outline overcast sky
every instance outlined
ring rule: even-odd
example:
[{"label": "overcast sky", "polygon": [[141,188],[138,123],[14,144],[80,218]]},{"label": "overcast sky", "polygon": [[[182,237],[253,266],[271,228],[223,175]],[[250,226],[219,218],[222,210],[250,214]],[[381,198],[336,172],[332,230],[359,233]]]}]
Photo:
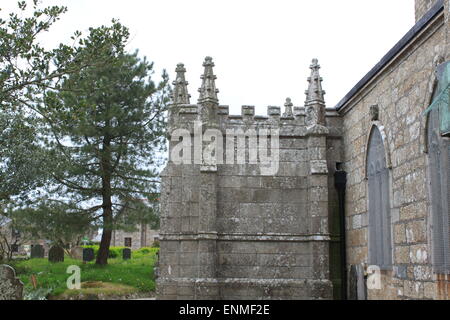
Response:
[{"label": "overcast sky", "polygon": [[[414,0],[307,0],[144,0],[44,0],[43,3],[67,5],[69,10],[54,27],[46,39],[46,43],[53,44],[66,41],[75,30],[86,31],[88,27],[109,24],[112,18],[119,18],[121,22],[130,28],[131,33],[130,50],[139,49],[141,54],[154,61],[157,72],[165,68],[173,81],[177,62],[182,62],[186,65],[192,104],[196,103],[204,56],[212,56],[216,65],[215,69],[220,104],[229,105],[233,114],[240,114],[240,105],[256,105],[256,114],[265,115],[267,105],[283,105],[286,97],[291,97],[296,107],[304,104],[310,61],[317,57],[322,67],[321,72],[328,107],[333,107],[382,57],[414,25]],[[15,7],[16,0],[0,0],[0,8],[8,10]]]}]

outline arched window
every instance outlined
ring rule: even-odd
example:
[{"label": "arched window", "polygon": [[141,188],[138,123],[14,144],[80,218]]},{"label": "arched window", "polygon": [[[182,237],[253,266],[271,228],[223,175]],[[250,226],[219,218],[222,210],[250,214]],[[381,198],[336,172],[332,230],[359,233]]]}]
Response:
[{"label": "arched window", "polygon": [[378,128],[374,125],[369,141],[367,155],[367,163],[369,214],[369,261],[371,265],[375,265],[381,268],[390,268],[392,264],[391,230],[389,184],[389,172],[387,165],[384,146],[381,134]]},{"label": "arched window", "polygon": [[450,270],[449,215],[450,190],[449,186],[450,180],[450,139],[442,137],[440,133],[440,127],[439,110],[435,109],[428,114],[427,137],[428,143],[429,177],[431,208],[432,215],[431,220],[433,259],[433,266],[436,273],[448,273]]}]

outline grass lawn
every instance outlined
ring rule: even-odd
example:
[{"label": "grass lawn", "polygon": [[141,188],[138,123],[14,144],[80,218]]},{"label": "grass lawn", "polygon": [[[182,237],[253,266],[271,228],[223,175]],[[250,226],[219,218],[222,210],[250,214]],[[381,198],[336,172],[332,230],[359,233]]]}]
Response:
[{"label": "grass lawn", "polygon": [[[33,292],[41,292],[37,295],[46,295],[57,296],[67,292],[67,288],[66,281],[71,274],[67,274],[67,268],[72,265],[76,265],[80,267],[81,271],[81,283],[87,282],[106,283],[100,285],[114,294],[114,289],[110,284],[117,284],[117,293],[124,292],[129,293],[134,290],[135,293],[144,292],[151,292],[155,290],[155,285],[153,268],[156,258],[156,253],[158,249],[151,248],[148,250],[141,250],[133,252],[131,260],[122,260],[122,258],[109,258],[107,266],[98,266],[93,262],[84,264],[79,260],[75,260],[66,256],[64,262],[58,263],[51,263],[46,259],[32,259],[14,262],[12,265],[16,270],[17,275],[25,286],[25,295],[33,296]],[[37,290],[34,290],[31,281],[31,277],[34,273],[37,281]]]}]

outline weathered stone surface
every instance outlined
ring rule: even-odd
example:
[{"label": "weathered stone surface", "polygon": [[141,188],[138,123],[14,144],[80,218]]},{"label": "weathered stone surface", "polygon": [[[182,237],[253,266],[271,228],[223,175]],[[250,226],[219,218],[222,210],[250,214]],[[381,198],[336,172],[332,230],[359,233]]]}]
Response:
[{"label": "weathered stone surface", "polygon": [[311,161],[311,174],[326,174],[328,173],[328,169],[327,162],[322,160],[313,160],[315,161]]},{"label": "weathered stone surface", "polygon": [[82,260],[83,258],[83,248],[81,247],[73,247],[70,252],[71,256],[73,259]]},{"label": "weathered stone surface", "polygon": [[[357,215],[366,216],[368,202],[365,175],[366,170],[365,165],[368,136],[373,125],[381,126],[385,134],[384,142],[387,155],[391,158],[391,167],[389,171],[391,198],[389,208],[393,239],[392,250],[394,261],[391,271],[383,273],[383,290],[386,297],[374,290],[368,290],[368,298],[410,299],[437,298],[435,274],[433,274],[432,259],[433,239],[430,238],[432,227],[429,172],[427,155],[423,152],[426,148],[425,144],[426,120],[422,113],[429,104],[433,91],[435,66],[440,56],[448,56],[448,40],[445,36],[450,26],[444,22],[450,14],[444,11],[436,17],[436,23],[429,23],[422,32],[427,35],[423,42],[418,42],[416,37],[404,47],[402,56],[390,61],[389,67],[382,70],[365,85],[340,111],[343,117],[343,165],[348,174],[347,204],[348,224],[357,230],[368,230],[367,225]],[[369,234],[367,242],[362,242],[361,233],[350,229],[347,233],[349,263],[369,263],[368,252],[371,245]],[[434,0],[416,0],[416,19],[420,19],[438,1]],[[377,117],[369,112],[370,107],[378,104]],[[448,7],[448,0],[444,1]]]},{"label": "weathered stone surface", "polygon": [[364,268],[360,265],[352,265],[350,269],[349,275],[348,296],[348,300],[367,300],[367,293],[366,282],[364,276]]},{"label": "weathered stone surface", "polygon": [[436,0],[415,0],[415,15],[416,21],[420,20],[431,8],[436,2]]},{"label": "weathered stone surface", "polygon": [[136,230],[119,230],[117,229],[113,230],[111,242],[111,246],[125,246],[126,238],[130,238],[131,242],[131,250],[137,250],[143,247],[151,247],[156,240],[158,239],[159,233],[157,230],[152,230],[151,226],[145,223],[141,223],[136,225]]},{"label": "weathered stone surface", "polygon": [[48,258],[49,262],[57,263],[58,262],[63,262],[64,260],[64,250],[62,247],[58,246],[52,246],[49,251]]},{"label": "weathered stone surface", "polygon": [[[279,153],[276,172],[270,175],[264,174],[260,166],[267,166],[268,161],[252,162],[249,157],[250,151],[259,151],[257,146],[250,147],[249,139],[247,149],[231,158],[235,160],[245,157],[245,162],[215,165],[213,170],[204,170],[194,165],[176,165],[169,161],[162,178],[161,256],[159,265],[158,292],[161,299],[173,297],[195,299],[221,298],[226,299],[305,299],[329,299],[332,293],[328,262],[328,192],[335,187],[329,184],[329,169],[327,136],[330,131],[326,126],[327,115],[317,60],[312,63],[307,93],[308,111],[308,128],[305,119],[305,110],[294,106],[291,100],[287,98],[282,117],[280,107],[269,107],[269,118],[255,116],[255,107],[243,106],[241,116],[230,116],[218,106],[211,60],[207,58],[198,108],[206,128],[220,128],[224,136],[228,129],[259,133],[261,129],[279,130],[279,140],[275,143],[268,138],[269,151],[274,154]],[[184,128],[189,127],[188,120],[172,113],[170,121]],[[237,138],[225,142],[236,149],[239,142]],[[220,121],[215,122],[214,110],[218,110]],[[340,124],[340,120],[333,119],[334,126]],[[174,148],[172,141],[169,150]]]},{"label": "weathered stone surface", "polygon": [[34,258],[44,258],[45,251],[44,250],[43,246],[39,245],[33,245],[31,249],[31,253],[30,257],[33,259]]},{"label": "weathered stone surface", "polygon": [[0,300],[21,300],[23,297],[23,284],[20,280],[16,278],[15,272],[13,268],[7,265],[0,265]]}]

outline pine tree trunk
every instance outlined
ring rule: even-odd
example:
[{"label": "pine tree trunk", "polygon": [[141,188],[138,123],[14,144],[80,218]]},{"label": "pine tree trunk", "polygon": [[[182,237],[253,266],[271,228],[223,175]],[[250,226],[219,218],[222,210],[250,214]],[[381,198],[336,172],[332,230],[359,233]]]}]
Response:
[{"label": "pine tree trunk", "polygon": [[112,206],[111,178],[112,174],[111,160],[110,147],[110,140],[106,137],[103,144],[102,160],[101,158],[103,172],[102,177],[102,196],[103,218],[103,229],[102,236],[99,249],[96,260],[96,265],[106,265],[107,263],[112,236],[113,219]]},{"label": "pine tree trunk", "polygon": [[112,230],[107,230],[103,229],[102,236],[100,244],[100,247],[97,255],[96,262],[97,265],[106,265],[107,263],[109,251],[112,235]]}]

